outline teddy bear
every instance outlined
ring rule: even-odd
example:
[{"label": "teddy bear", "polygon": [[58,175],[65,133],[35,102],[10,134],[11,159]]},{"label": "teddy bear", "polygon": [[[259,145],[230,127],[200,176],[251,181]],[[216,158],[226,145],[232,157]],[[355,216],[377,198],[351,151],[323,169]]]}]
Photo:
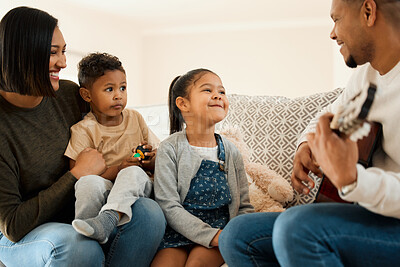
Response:
[{"label": "teddy bear", "polygon": [[254,207],[256,212],[281,212],[285,210],[283,203],[293,200],[293,189],[287,180],[264,164],[250,162],[251,152],[243,139],[243,135],[238,127],[227,127],[220,130],[219,133],[234,144],[238,149],[242,156],[247,177],[249,184],[249,190],[250,202]]}]

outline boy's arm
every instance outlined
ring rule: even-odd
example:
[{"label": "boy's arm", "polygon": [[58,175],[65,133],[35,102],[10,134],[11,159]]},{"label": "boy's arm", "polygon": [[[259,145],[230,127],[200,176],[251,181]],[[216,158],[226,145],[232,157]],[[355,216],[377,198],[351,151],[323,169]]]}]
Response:
[{"label": "boy's arm", "polygon": [[127,167],[133,166],[137,166],[142,167],[141,162],[139,158],[129,157],[125,159],[118,165],[111,166],[107,168],[105,172],[100,175],[101,176],[106,179],[113,181],[114,181],[117,176],[118,172]]},{"label": "boy's arm", "polygon": [[104,173],[103,172],[100,176],[108,180],[113,181],[114,181],[117,176],[118,172],[120,171],[119,166],[120,165],[117,165],[108,167],[107,168]]},{"label": "boy's arm", "polygon": [[[108,180],[113,181],[114,181],[117,176],[118,172],[120,171],[119,166],[120,165],[114,165],[116,166],[111,166],[106,168],[106,169],[100,176]],[[75,160],[70,159],[70,171],[75,165]]]}]

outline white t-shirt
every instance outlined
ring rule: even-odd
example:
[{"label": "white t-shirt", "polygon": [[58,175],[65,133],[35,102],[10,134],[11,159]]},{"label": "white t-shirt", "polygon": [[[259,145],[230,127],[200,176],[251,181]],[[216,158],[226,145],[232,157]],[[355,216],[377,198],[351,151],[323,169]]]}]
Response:
[{"label": "white t-shirt", "polygon": [[191,144],[191,148],[192,148],[204,159],[216,162],[218,162],[218,146],[212,147],[202,147],[192,146]]}]

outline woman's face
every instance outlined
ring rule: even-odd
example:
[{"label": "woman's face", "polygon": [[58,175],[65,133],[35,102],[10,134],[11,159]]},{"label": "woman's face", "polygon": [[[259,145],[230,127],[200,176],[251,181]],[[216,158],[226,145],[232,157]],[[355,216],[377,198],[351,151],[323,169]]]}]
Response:
[{"label": "woman's face", "polygon": [[53,34],[51,46],[50,60],[49,65],[49,70],[50,80],[54,90],[57,91],[59,88],[59,74],[60,70],[66,67],[66,57],[65,53],[66,49],[66,44],[62,34],[59,28],[57,27],[56,27]]}]

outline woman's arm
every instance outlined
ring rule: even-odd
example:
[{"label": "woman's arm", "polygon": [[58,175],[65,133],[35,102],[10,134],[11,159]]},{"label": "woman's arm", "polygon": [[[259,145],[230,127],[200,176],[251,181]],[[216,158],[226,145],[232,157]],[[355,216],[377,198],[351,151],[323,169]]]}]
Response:
[{"label": "woman's arm", "polygon": [[[100,153],[93,149],[87,149],[80,154],[74,167],[70,171],[65,173],[54,182],[49,185],[46,189],[41,190],[32,196],[27,196],[24,190],[24,185],[28,186],[29,181],[24,177],[20,177],[4,160],[0,160],[0,231],[11,241],[16,242],[37,226],[54,219],[61,219],[63,210],[68,209],[68,205],[73,207],[74,199],[74,184],[80,177],[85,175],[103,172],[105,165],[104,159]],[[36,183],[45,182],[40,180],[34,181],[33,177],[31,183]],[[43,176],[46,176],[46,170],[43,170]]]},{"label": "woman's arm", "polygon": [[40,191],[36,194],[30,197],[24,196],[24,188],[20,186],[21,177],[4,160],[0,160],[0,230],[11,242],[17,242],[29,232],[36,227],[44,223],[49,221],[57,215],[61,210],[66,208],[66,203],[73,203],[74,195],[74,186],[76,179],[69,171],[60,177],[50,186],[46,189]]}]

